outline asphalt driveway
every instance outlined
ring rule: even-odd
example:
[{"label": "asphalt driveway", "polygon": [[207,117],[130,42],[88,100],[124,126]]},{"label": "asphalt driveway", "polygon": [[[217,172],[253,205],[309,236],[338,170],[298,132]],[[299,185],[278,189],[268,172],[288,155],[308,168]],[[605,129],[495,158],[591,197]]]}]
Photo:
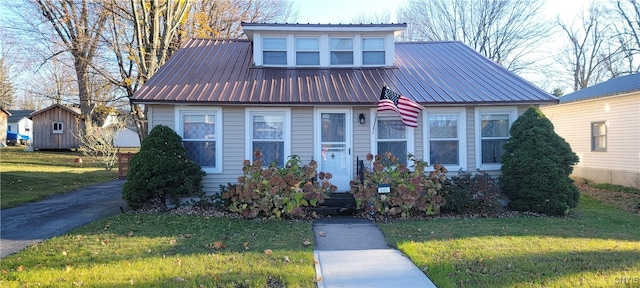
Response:
[{"label": "asphalt driveway", "polygon": [[27,247],[51,237],[63,234],[74,228],[84,225],[98,219],[121,213],[121,207],[127,210],[127,205],[121,195],[122,187],[127,180],[114,180],[114,181],[88,186],[66,194],[56,195],[39,202],[29,203],[9,209],[0,210],[0,258],[17,252]]}]

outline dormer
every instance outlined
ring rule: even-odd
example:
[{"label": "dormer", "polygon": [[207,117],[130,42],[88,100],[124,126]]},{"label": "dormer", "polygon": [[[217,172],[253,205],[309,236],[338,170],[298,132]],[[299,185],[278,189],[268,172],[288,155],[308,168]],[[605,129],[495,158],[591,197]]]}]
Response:
[{"label": "dormer", "polygon": [[256,67],[313,68],[349,68],[372,67],[390,67],[394,66],[395,43],[394,38],[406,28],[406,24],[290,24],[242,23],[243,30],[253,45],[253,63]]}]

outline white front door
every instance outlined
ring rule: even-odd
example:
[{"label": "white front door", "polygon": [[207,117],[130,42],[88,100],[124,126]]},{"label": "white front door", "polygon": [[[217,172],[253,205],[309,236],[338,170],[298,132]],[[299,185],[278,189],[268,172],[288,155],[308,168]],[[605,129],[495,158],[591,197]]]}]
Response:
[{"label": "white front door", "polygon": [[348,192],[350,188],[349,184],[352,177],[353,169],[351,153],[351,135],[352,119],[350,109],[318,109],[316,113],[316,124],[315,159],[318,159],[318,172],[332,173],[332,179],[329,181],[338,188],[337,192]]}]

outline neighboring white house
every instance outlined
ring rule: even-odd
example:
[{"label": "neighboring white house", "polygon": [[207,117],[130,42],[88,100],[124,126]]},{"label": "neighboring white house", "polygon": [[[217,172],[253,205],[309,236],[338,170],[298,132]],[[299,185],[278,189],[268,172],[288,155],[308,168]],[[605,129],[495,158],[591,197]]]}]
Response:
[{"label": "neighboring white house", "polygon": [[33,138],[33,121],[28,117],[36,110],[8,110],[12,115],[8,117],[7,128],[8,131],[15,132],[21,135],[29,136],[29,142],[31,142]]},{"label": "neighboring white house", "polygon": [[580,162],[574,167],[573,176],[585,178],[600,183],[609,183],[640,188],[640,73],[617,78],[562,96],[558,105],[546,106],[540,108],[554,125],[556,133],[563,137],[570,144],[572,149],[580,157]]},{"label": "neighboring white house", "polygon": [[[390,152],[405,162],[408,153],[431,164],[440,163],[454,173],[460,169],[472,171],[479,169],[495,174],[500,173],[502,146],[508,139],[510,126],[530,105],[555,104],[558,99],[457,41],[427,42],[395,42],[396,36],[404,31],[406,24],[293,24],[241,23],[247,39],[189,39],[153,77],[130,98],[133,103],[147,105],[150,131],[156,125],[168,125],[181,136],[188,155],[207,173],[203,181],[205,192],[216,192],[220,185],[235,182],[242,173],[243,159],[253,160],[254,151],[259,150],[268,163],[276,162],[282,166],[290,155],[297,155],[305,164],[312,160],[318,162],[318,171],[329,172],[333,175],[331,182],[342,192],[349,191],[349,182],[356,177],[357,159],[365,159],[368,153],[379,154]],[[427,108],[418,114],[418,128],[405,126],[396,112],[376,111],[382,89],[386,86]]]},{"label": "neighboring white house", "polygon": [[[140,147],[140,140],[138,135],[134,128],[126,127],[121,127],[113,136],[113,145],[117,147],[129,148]],[[102,126],[103,128],[111,125],[118,124],[120,120],[118,118],[116,114],[109,114],[105,120]]]}]

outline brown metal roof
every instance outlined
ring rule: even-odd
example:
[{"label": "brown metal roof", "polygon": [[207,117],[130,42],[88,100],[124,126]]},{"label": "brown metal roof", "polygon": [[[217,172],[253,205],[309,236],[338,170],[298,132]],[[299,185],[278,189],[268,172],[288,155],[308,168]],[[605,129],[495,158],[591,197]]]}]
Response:
[{"label": "brown metal roof", "polygon": [[383,84],[423,105],[470,104],[516,104],[557,103],[558,99],[476,52],[461,42],[418,42],[396,43],[395,67],[375,68],[290,68],[254,67],[252,63],[252,50],[250,40],[191,39],[132,97],[132,101],[138,103],[211,103],[222,104],[319,105],[373,105],[377,103]]}]

